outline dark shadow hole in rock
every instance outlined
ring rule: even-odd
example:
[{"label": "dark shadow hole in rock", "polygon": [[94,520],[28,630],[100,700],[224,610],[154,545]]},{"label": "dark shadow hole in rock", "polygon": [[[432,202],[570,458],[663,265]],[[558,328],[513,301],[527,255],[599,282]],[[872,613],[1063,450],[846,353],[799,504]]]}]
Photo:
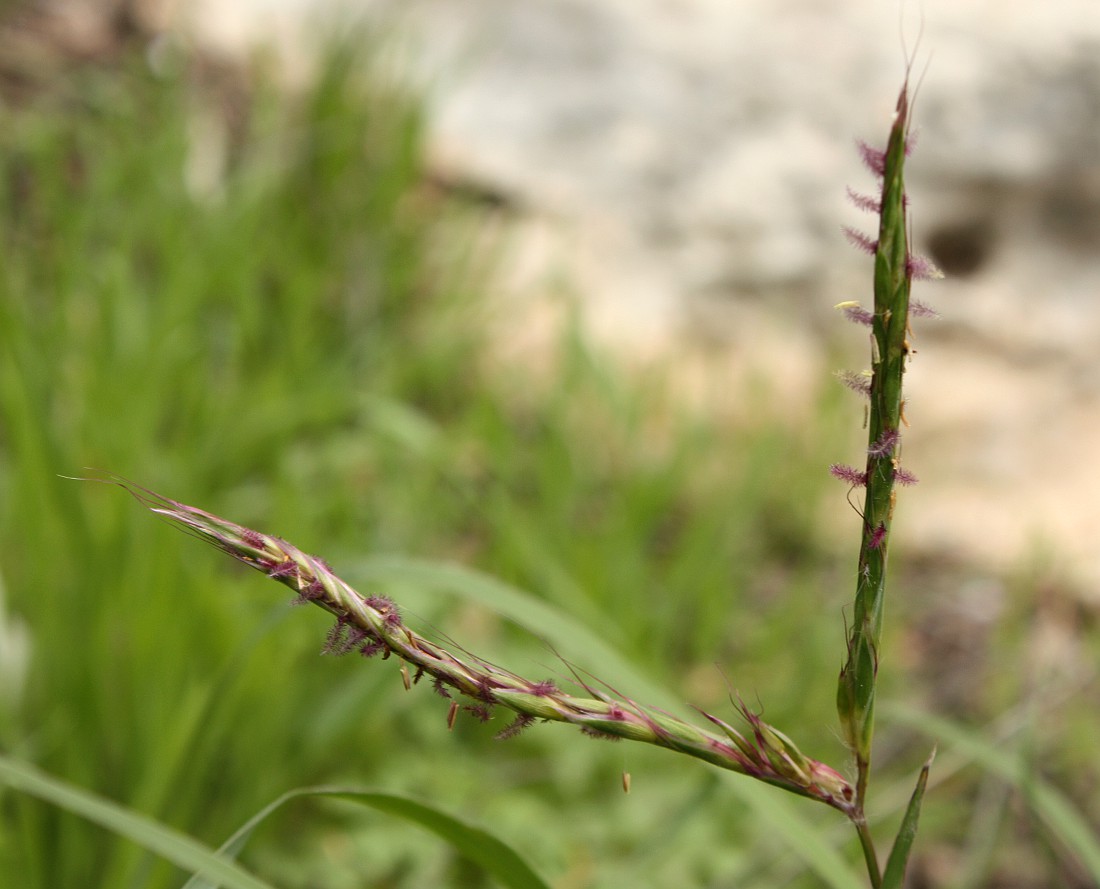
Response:
[{"label": "dark shadow hole in rock", "polygon": [[1042,222],[1059,244],[1071,250],[1092,254],[1100,247],[1100,202],[1095,187],[1082,179],[1076,186],[1063,184],[1046,196],[1042,206]]},{"label": "dark shadow hole in rock", "polygon": [[982,270],[989,260],[993,249],[993,231],[988,223],[979,221],[940,226],[928,236],[927,249],[933,262],[948,276],[960,278],[972,276]]}]

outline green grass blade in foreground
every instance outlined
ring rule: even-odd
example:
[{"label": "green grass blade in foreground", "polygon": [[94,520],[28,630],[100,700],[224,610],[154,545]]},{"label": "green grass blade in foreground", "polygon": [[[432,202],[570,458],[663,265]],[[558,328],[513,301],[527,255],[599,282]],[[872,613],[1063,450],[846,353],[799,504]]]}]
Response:
[{"label": "green grass blade in foreground", "polygon": [[882,889],[903,889],[905,873],[911,849],[917,833],[920,811],[932,762],[935,756],[934,749],[928,760],[922,768],[918,780],[892,848],[883,876]]},{"label": "green grass blade in foreground", "polygon": [[[463,856],[479,866],[508,889],[549,889],[549,887],[511,846],[484,830],[470,825],[442,810],[402,795],[349,788],[320,786],[295,789],[284,794],[252,817],[220,848],[219,852],[229,856],[237,855],[256,828],[270,815],[285,804],[300,797],[317,796],[333,797],[373,808],[384,813],[397,816],[424,827],[448,843]],[[222,883],[195,877],[183,889],[217,889]]]},{"label": "green grass blade in foreground", "polygon": [[586,625],[551,605],[524,591],[482,573],[455,564],[395,556],[374,556],[348,562],[347,577],[366,586],[372,581],[402,582],[418,588],[428,587],[453,593],[489,608],[552,645],[554,649],[579,661],[579,667],[628,686],[632,696],[651,705],[674,711],[683,706],[668,691],[657,684]]},{"label": "green grass blade in foreground", "polygon": [[1033,772],[1020,757],[1004,751],[975,731],[925,712],[891,703],[884,714],[893,721],[918,730],[935,739],[939,744],[971,758],[975,763],[1014,786],[1055,837],[1077,857],[1090,876],[1100,885],[1100,841],[1086,819],[1061,792]]},{"label": "green grass blade in foreground", "polygon": [[143,815],[44,773],[27,763],[0,755],[0,781],[19,791],[32,795],[82,817],[157,854],[190,872],[203,875],[228,889],[274,889],[271,885],[251,875],[238,865],[192,838]]}]

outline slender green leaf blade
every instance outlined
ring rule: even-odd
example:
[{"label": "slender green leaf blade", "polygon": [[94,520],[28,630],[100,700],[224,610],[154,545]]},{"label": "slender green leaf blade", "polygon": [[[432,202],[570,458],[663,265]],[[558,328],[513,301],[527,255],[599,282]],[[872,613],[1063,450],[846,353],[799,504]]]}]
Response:
[{"label": "slender green leaf blade", "polygon": [[439,809],[396,794],[370,793],[347,791],[333,794],[344,799],[362,804],[416,823],[434,833],[510,889],[549,889],[548,885],[531,868],[514,849],[484,830],[471,826]]},{"label": "slender green leaf blade", "polygon": [[882,889],[902,889],[908,860],[917,831],[921,807],[928,780],[931,765],[935,757],[935,749],[922,768],[891,851],[883,876]]},{"label": "slender green leaf blade", "polygon": [[[231,858],[236,857],[248,842],[256,828],[270,815],[290,800],[312,793],[313,788],[300,788],[283,794],[253,815],[219,847],[218,852]],[[219,889],[220,883],[197,874],[184,885],[183,889]]]},{"label": "slender green leaf blade", "polygon": [[82,817],[159,855],[186,870],[203,876],[228,889],[274,889],[271,885],[251,875],[237,864],[192,838],[141,814],[42,772],[30,764],[0,755],[0,780],[16,790],[32,795]]},{"label": "slender green leaf blade", "polygon": [[888,711],[890,718],[936,739],[941,744],[953,748],[990,772],[999,776],[1016,788],[1055,837],[1076,857],[1100,886],[1100,840],[1086,819],[1063,793],[1031,771],[1020,757],[1004,750],[974,731],[928,713],[892,704]]},{"label": "slender green leaf blade", "polygon": [[[479,866],[506,889],[549,889],[548,885],[512,847],[485,830],[472,826],[437,807],[420,802],[404,795],[340,787],[319,786],[300,788],[285,793],[251,818],[223,844],[219,852],[229,855],[237,854],[257,827],[269,816],[286,803],[299,797],[316,796],[334,797],[373,808],[381,812],[399,817],[423,827],[442,839],[463,856]],[[196,878],[188,882],[184,889],[218,889],[221,883]]]}]

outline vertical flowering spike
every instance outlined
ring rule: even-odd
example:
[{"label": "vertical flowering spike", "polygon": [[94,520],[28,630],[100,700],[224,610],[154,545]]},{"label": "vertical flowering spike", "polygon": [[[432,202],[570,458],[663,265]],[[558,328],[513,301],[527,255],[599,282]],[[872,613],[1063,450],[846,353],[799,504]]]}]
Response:
[{"label": "vertical flowering spike", "polygon": [[[875,688],[884,600],[887,558],[896,482],[904,484],[915,479],[911,474],[898,470],[897,455],[903,417],[902,378],[909,355],[910,285],[913,278],[935,277],[935,267],[910,251],[904,176],[905,159],[910,150],[908,79],[900,91],[886,149],[882,153],[861,142],[858,149],[865,164],[881,181],[881,198],[878,203],[879,227],[877,240],[849,232],[849,239],[865,250],[873,244],[874,264],[874,307],[872,315],[872,376],[869,395],[866,487],[855,605],[847,642],[847,659],[838,681],[837,706],[844,736],[855,757],[858,770],[856,806],[861,812],[869,771],[874,718]],[[856,205],[872,210],[871,201],[859,200]]]}]

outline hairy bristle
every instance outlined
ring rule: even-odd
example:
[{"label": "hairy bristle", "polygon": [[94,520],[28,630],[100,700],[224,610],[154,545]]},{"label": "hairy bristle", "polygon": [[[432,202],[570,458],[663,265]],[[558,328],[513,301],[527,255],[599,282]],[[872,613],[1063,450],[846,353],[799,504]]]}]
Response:
[{"label": "hairy bristle", "polygon": [[873,326],[874,320],[874,314],[861,306],[849,306],[842,309],[846,319],[854,323],[869,327]]},{"label": "hairy bristle", "polygon": [[379,654],[388,656],[389,650],[385,644],[379,640],[369,638],[359,648],[359,653],[365,658],[371,658]]},{"label": "hairy bristle", "polygon": [[271,566],[267,573],[270,578],[277,579],[294,576],[298,571],[299,567],[295,561],[288,559]]},{"label": "hairy bristle", "polygon": [[871,196],[860,193],[849,187],[845,190],[851,203],[859,209],[877,214],[881,212],[881,200],[875,198]]},{"label": "hairy bristle", "polygon": [[842,370],[835,373],[835,375],[842,384],[853,391],[864,396],[869,396],[871,391],[871,377],[867,374],[862,372],[846,371]]},{"label": "hairy bristle", "polygon": [[885,173],[885,152],[874,148],[862,140],[857,140],[856,144],[860,155],[863,162],[872,173],[881,178]]},{"label": "hairy bristle", "polygon": [[944,278],[943,272],[928,258],[918,254],[911,254],[907,258],[907,270],[910,277],[917,280],[936,280]]},{"label": "hairy bristle", "polygon": [[483,704],[467,705],[462,708],[470,713],[482,723],[486,723],[491,720],[492,716],[490,706]]},{"label": "hairy bristle", "polygon": [[861,487],[867,484],[867,480],[866,473],[848,465],[840,464],[832,464],[829,468],[830,474],[854,487]]},{"label": "hairy bristle", "polygon": [[910,471],[901,467],[895,467],[894,474],[894,478],[897,483],[904,486],[910,486],[918,483],[918,478]]},{"label": "hairy bristle", "polygon": [[898,441],[899,437],[897,430],[888,429],[883,431],[877,440],[868,447],[867,451],[870,456],[875,457],[883,457],[889,455],[893,450]]},{"label": "hairy bristle", "polygon": [[518,714],[511,724],[501,731],[496,736],[496,740],[506,740],[515,737],[535,722],[535,717],[528,714]]},{"label": "hairy bristle", "polygon": [[877,240],[873,239],[859,231],[844,225],[843,230],[847,239],[855,246],[863,252],[873,256],[876,253],[878,246]]},{"label": "hairy bristle", "polygon": [[348,624],[342,616],[337,618],[335,624],[331,627],[326,636],[326,641],[321,654],[339,654],[343,653],[348,631]]},{"label": "hairy bristle", "polygon": [[323,584],[318,580],[314,580],[300,590],[299,594],[292,602],[293,605],[301,605],[316,601],[323,598],[325,594],[325,589]]},{"label": "hairy bristle", "polygon": [[616,742],[621,740],[619,736],[613,735],[590,726],[581,726],[581,732],[588,737],[600,740],[606,740]]}]

